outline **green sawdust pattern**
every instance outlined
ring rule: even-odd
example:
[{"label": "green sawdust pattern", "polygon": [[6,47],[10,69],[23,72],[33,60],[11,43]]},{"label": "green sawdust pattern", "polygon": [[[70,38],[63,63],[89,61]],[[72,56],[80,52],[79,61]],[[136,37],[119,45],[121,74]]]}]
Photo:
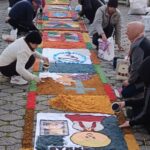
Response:
[{"label": "green sawdust pattern", "polygon": [[94,67],[96,71],[103,83],[108,83],[108,81],[101,67],[99,66],[101,65],[98,65],[94,64]]},{"label": "green sawdust pattern", "polygon": [[86,43],[86,45],[87,49],[92,50],[93,48],[92,44],[90,42]]},{"label": "green sawdust pattern", "polygon": [[37,48],[36,51],[40,53],[41,55],[42,53],[42,48]]},{"label": "green sawdust pattern", "polygon": [[[37,89],[36,83],[33,79],[30,83],[29,87],[29,91],[36,91]],[[34,72],[33,74],[38,76],[38,72]]]}]

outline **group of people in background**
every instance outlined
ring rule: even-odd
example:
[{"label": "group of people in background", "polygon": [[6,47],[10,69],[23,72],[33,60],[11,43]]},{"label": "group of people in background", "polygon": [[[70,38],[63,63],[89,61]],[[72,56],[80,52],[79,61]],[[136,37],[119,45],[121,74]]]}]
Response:
[{"label": "group of people in background", "polygon": [[[17,29],[19,33],[20,32],[26,32],[27,35],[16,40],[12,43],[4,50],[0,56],[0,71],[3,75],[7,77],[11,77],[11,83],[17,83],[25,84],[29,81],[34,80],[37,82],[41,82],[41,79],[35,75],[34,75],[27,70],[34,64],[35,58],[41,58],[44,62],[49,63],[48,58],[43,56],[37,52],[35,50],[42,41],[42,36],[34,24],[33,19],[35,18],[38,8],[42,9],[45,5],[45,0],[9,0],[11,9],[5,22],[10,24],[13,29]],[[119,127],[126,127],[138,124],[144,124],[147,128],[149,125],[150,119],[150,106],[149,102],[150,98],[150,80],[149,76],[150,72],[150,41],[145,37],[144,32],[144,24],[137,21],[135,21],[128,24],[126,34],[131,43],[129,54],[129,59],[130,63],[129,70],[129,76],[128,80],[124,81],[122,87],[123,89],[121,94],[123,98],[129,98],[125,101],[119,102],[118,103],[121,109],[126,106],[132,106],[133,114],[130,120],[124,123]],[[98,50],[98,40],[100,37],[103,41],[107,41],[107,38],[112,36],[114,37],[119,50],[122,51],[123,49],[121,42],[121,29],[122,27],[121,14],[118,8],[118,0],[110,0],[106,4],[104,0],[78,0],[79,4],[82,6],[82,10],[78,13],[80,17],[85,16],[89,20],[89,24],[93,26],[93,32],[92,39],[93,43]],[[133,95],[134,96],[140,93],[144,93],[144,98],[136,100],[130,99]]]}]

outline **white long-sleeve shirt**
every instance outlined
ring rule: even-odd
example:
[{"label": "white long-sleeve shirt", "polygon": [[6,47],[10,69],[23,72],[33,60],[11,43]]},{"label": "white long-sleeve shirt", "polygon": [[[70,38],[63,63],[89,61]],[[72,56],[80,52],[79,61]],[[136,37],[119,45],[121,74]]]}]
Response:
[{"label": "white long-sleeve shirt", "polygon": [[26,69],[25,70],[25,66],[31,55],[35,55],[35,57],[37,57],[41,59],[42,59],[42,55],[41,54],[37,52],[33,52],[29,47],[25,41],[23,36],[22,38],[17,39],[17,40],[6,47],[0,56],[0,66],[6,66],[17,60],[16,67],[16,69],[17,73],[25,79],[29,81],[32,80],[33,80],[37,77],[35,75],[31,73]]}]

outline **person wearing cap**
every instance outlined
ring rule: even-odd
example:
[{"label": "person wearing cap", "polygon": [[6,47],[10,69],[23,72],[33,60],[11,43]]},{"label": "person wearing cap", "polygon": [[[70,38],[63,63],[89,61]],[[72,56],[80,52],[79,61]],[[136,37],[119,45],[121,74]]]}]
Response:
[{"label": "person wearing cap", "polygon": [[123,50],[123,48],[121,46],[121,15],[119,10],[117,9],[118,5],[118,0],[109,0],[107,4],[108,5],[101,6],[101,7],[97,9],[94,20],[92,26],[93,24],[93,35],[92,40],[94,45],[95,44],[98,50],[98,39],[101,38],[102,38],[103,41],[107,41],[107,38],[112,37],[114,32],[116,44],[118,45],[119,50]]},{"label": "person wearing cap", "polygon": [[134,98],[130,99],[120,102],[117,102],[121,109],[125,107],[130,107],[132,108],[132,112],[131,110],[129,120],[126,121],[118,127],[125,128],[123,127],[128,127],[136,125],[144,125],[150,134],[150,56],[148,56],[142,63],[139,68],[138,71],[138,73],[141,78],[141,79],[144,83],[145,88],[144,92],[144,96],[143,98],[133,99]]},{"label": "person wearing cap", "polygon": [[138,71],[139,67],[142,63],[145,58],[149,56],[150,56],[150,40],[145,37],[144,32],[144,24],[141,22],[137,21],[133,21],[133,22],[128,23],[127,27],[127,31],[126,32],[127,36],[131,43],[129,55],[129,59],[130,63],[129,68],[129,76],[127,80],[123,81],[123,89],[121,92],[123,98],[128,98],[139,95],[141,92],[141,95],[144,91],[144,84],[139,75]]},{"label": "person wearing cap", "polygon": [[85,15],[85,17],[89,20],[89,24],[92,24],[95,16],[95,14],[98,8],[105,4],[106,3],[102,0],[78,0],[78,2],[81,6],[82,4],[82,9],[79,13],[80,18],[81,17]]},{"label": "person wearing cap", "polygon": [[15,30],[17,27],[18,31],[24,32],[27,32],[33,30],[38,30],[34,24],[33,21],[34,17],[35,19],[37,9],[39,8],[41,4],[41,0],[24,0],[20,1],[13,5],[6,20],[6,23],[9,23]]},{"label": "person wearing cap", "polygon": [[28,71],[28,70],[34,63],[36,58],[42,59],[44,62],[45,63],[49,64],[49,61],[47,57],[43,57],[41,54],[36,51],[35,50],[40,43],[42,42],[42,38],[40,33],[37,31],[31,31],[24,37],[22,37],[18,39],[6,47],[0,56],[0,71],[4,77],[11,77],[11,81],[9,82],[16,84],[27,84],[27,81],[29,81],[33,80],[37,82],[40,82],[41,80],[40,78],[33,74]]}]

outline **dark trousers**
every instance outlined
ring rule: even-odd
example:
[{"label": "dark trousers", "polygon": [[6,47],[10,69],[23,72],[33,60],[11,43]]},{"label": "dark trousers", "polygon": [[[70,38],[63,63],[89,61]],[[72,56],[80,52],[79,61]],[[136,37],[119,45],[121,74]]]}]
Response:
[{"label": "dark trousers", "polygon": [[[16,65],[17,61],[15,61],[10,64],[6,66],[0,67],[0,72],[4,75],[8,77],[10,77],[14,75],[19,75],[16,71]],[[33,65],[35,61],[35,58],[32,54],[25,66],[26,69],[30,69],[29,68],[33,66],[31,65]]]},{"label": "dark trousers", "polygon": [[139,99],[135,100],[137,99],[129,99],[125,101],[126,106],[128,106],[132,108],[132,111],[130,112],[130,116],[128,117],[132,118],[136,117],[138,115],[142,112],[145,102],[145,98],[143,98]]},{"label": "dark trousers", "polygon": [[134,84],[129,84],[129,85],[125,87],[123,86],[122,94],[121,92],[123,98],[128,98],[136,95],[140,93],[144,92],[144,85],[142,84],[141,86],[137,86]]},{"label": "dark trousers", "polygon": [[28,32],[34,30],[38,30],[34,24],[32,23],[29,25],[28,25],[24,22],[20,22],[14,19],[10,18],[8,21],[8,22],[15,30],[17,27],[18,31],[23,32]]},{"label": "dark trousers", "polygon": [[149,132],[150,134],[150,86],[146,86],[148,87],[145,87],[144,96],[144,98],[135,100],[131,99],[129,99],[125,101],[125,105],[128,106],[132,107],[132,114],[131,118],[132,118],[131,120],[133,121],[134,119],[134,124],[132,125],[138,124],[136,125],[140,124],[143,124]]},{"label": "dark trousers", "polygon": [[[114,26],[110,24],[105,28],[103,29],[105,34],[107,38],[111,37],[114,31]],[[98,35],[98,33],[95,33],[92,38],[92,41],[95,46],[96,44],[96,46],[98,50],[98,46],[99,42],[98,44],[98,39],[101,38],[101,35]]]}]

